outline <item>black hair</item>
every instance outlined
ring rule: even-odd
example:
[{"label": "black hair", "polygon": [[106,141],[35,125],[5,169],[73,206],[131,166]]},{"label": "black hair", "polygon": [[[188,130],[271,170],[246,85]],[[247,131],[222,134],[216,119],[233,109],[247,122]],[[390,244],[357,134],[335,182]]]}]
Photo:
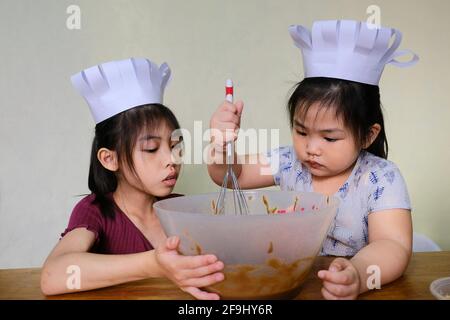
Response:
[{"label": "black hair", "polygon": [[350,130],[354,137],[356,142],[361,149],[370,137],[370,129],[373,124],[378,123],[381,127],[379,134],[372,144],[365,150],[377,156],[387,159],[388,153],[388,144],[384,127],[384,122],[380,97],[379,87],[375,85],[364,84],[347,80],[321,77],[314,77],[304,79],[295,85],[294,90],[288,101],[287,107],[289,114],[290,124],[292,129],[294,122],[294,117],[298,115],[302,118],[306,116],[308,110],[313,104],[318,103],[320,108],[335,108],[336,117],[341,117],[345,126]]},{"label": "black hair", "polygon": [[116,190],[118,183],[116,173],[105,169],[96,156],[101,147],[116,151],[118,162],[126,165],[132,172],[136,174],[133,161],[132,154],[137,139],[142,130],[157,130],[162,124],[166,124],[172,131],[180,128],[178,121],[170,109],[161,104],[147,104],[130,109],[120,113],[99,123],[95,127],[95,136],[92,143],[88,182],[89,189],[95,196],[93,203],[98,204],[102,214],[106,217],[114,217],[114,209],[115,205],[111,197],[110,193]]}]

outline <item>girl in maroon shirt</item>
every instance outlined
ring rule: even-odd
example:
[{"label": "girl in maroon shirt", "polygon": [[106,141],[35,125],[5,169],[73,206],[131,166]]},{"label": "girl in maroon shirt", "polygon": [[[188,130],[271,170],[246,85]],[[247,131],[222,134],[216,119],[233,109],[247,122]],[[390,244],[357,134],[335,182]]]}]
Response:
[{"label": "girl in maroon shirt", "polygon": [[[200,299],[219,299],[217,294],[205,292],[201,288],[223,280],[223,263],[212,255],[184,256],[177,253],[179,238],[173,237],[167,239],[152,206],[159,198],[170,197],[180,171],[180,165],[175,163],[173,155],[181,151],[180,139],[173,140],[172,132],[180,127],[174,114],[153,97],[164,90],[158,73],[139,79],[139,75],[155,68],[153,63],[145,59],[129,59],[121,61],[112,62],[88,69],[81,73],[80,81],[86,81],[77,87],[87,101],[97,122],[92,146],[88,184],[92,193],[81,200],[74,208],[67,228],[44,264],[41,277],[41,288],[44,294],[50,295],[89,290],[152,277],[167,277],[183,290]],[[68,286],[68,270],[80,270],[79,286]],[[127,92],[147,97],[146,104],[132,106]],[[105,109],[116,103],[114,116],[104,115]],[[115,76],[118,72],[127,82],[117,84]],[[108,94],[112,94],[116,100],[105,99]],[[130,89],[130,82],[137,80],[135,86]],[[93,73],[100,75],[93,79]],[[102,87],[102,81],[109,85]],[[136,92],[139,88],[143,93]],[[75,87],[77,79],[73,80]]]}]

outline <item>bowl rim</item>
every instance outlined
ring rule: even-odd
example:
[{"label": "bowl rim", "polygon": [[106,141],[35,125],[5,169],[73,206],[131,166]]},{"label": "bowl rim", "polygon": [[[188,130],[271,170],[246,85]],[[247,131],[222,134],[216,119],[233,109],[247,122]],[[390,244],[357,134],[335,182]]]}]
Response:
[{"label": "bowl rim", "polygon": [[439,283],[446,281],[448,281],[448,285],[450,286],[450,277],[442,277],[437,279],[436,279],[430,283],[429,289],[434,297],[440,300],[448,300],[443,295],[438,292],[436,287],[437,287]]},{"label": "bowl rim", "polygon": [[[245,195],[251,194],[262,193],[260,192],[269,193],[278,193],[282,192],[285,193],[289,193],[293,195],[300,194],[314,194],[321,197],[329,197],[330,199],[334,199],[335,205],[338,209],[340,204],[340,199],[335,195],[328,196],[317,192],[304,191],[286,190],[274,190],[254,189],[242,190]],[[161,205],[168,201],[172,201],[178,199],[183,198],[187,196],[191,197],[208,196],[217,195],[221,192],[207,192],[209,193],[204,193],[188,195],[160,200],[153,204],[153,208],[156,209],[156,208],[162,212],[166,212],[171,211],[170,209],[162,208]],[[286,216],[283,214],[265,215],[261,215],[246,215],[249,217],[266,216],[264,217],[270,216],[274,217],[281,216]],[[194,212],[182,212],[185,214],[193,214],[204,215],[204,213]],[[211,213],[210,217],[233,216],[231,215],[212,215]],[[303,215],[308,214],[308,212],[303,213],[295,212]],[[317,212],[323,211],[322,209]]]}]

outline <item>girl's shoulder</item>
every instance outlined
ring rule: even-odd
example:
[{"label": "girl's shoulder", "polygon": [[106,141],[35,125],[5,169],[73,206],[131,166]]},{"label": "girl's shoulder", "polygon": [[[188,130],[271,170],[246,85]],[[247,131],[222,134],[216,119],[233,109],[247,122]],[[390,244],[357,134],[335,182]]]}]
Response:
[{"label": "girl's shoulder", "polygon": [[404,209],[411,210],[411,205],[406,182],[397,165],[393,162],[376,156],[367,152],[362,155],[359,168],[360,174],[357,171],[354,179],[356,188],[362,188],[358,194],[366,200],[367,206],[366,210],[361,211],[369,213],[391,209]]},{"label": "girl's shoulder", "polygon": [[95,201],[95,194],[90,194],[81,199],[75,206],[72,211],[67,228],[65,230],[61,235],[62,238],[69,232],[75,228],[84,227],[89,230],[94,232],[96,236],[96,241],[98,240],[99,236],[102,232],[105,222],[104,218],[98,205]]},{"label": "girl's shoulder", "polygon": [[99,204],[95,201],[96,197],[95,194],[90,194],[81,199],[74,207],[71,214],[70,221],[74,223],[78,221],[85,220],[95,220],[98,224],[102,224],[104,217],[100,209]]},{"label": "girl's shoulder", "polygon": [[360,157],[360,161],[358,171],[360,171],[359,173],[363,174],[367,172],[385,172],[394,170],[399,171],[398,167],[395,163],[391,161],[377,156],[373,154],[366,151],[362,151]]},{"label": "girl's shoulder", "polygon": [[85,211],[96,212],[100,213],[100,210],[98,205],[95,201],[96,197],[95,194],[89,194],[82,198],[75,206],[73,210],[74,211]]},{"label": "girl's shoulder", "polygon": [[[365,186],[370,186],[369,190],[373,189],[391,187],[402,189],[406,187],[403,176],[397,165],[393,162],[364,151],[360,156],[359,165],[356,169],[354,178],[357,182],[356,185]],[[364,182],[362,184],[358,183],[360,181]]]}]

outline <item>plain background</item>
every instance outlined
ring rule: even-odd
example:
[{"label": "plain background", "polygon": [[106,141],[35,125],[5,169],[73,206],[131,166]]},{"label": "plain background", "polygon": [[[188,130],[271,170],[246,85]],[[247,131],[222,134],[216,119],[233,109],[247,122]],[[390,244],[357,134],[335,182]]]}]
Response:
[{"label": "plain background", "polygon": [[[223,99],[224,81],[231,76],[236,82],[236,97],[245,100],[242,128],[280,129],[280,144],[291,143],[285,108],[289,90],[303,75],[300,51],[294,47],[287,31],[289,24],[303,24],[310,27],[315,19],[344,19],[367,20],[366,8],[373,3],[381,8],[381,25],[398,28],[404,35],[401,47],[412,49],[422,58],[415,67],[402,69],[387,65],[380,85],[391,159],[399,166],[407,182],[414,209],[413,214],[415,231],[426,234],[446,250],[450,250],[450,169],[449,126],[450,50],[448,34],[450,30],[450,2],[445,0],[348,1],[260,0],[120,1],[0,0],[0,268],[40,266],[67,225],[72,208],[81,199],[77,195],[88,193],[87,178],[90,148],[94,125],[87,105],[71,86],[69,76],[81,70],[103,62],[131,57],[147,57],[159,64],[166,60],[173,70],[173,78],[166,91],[165,102],[175,112],[183,127],[192,130],[195,121],[202,121],[205,129],[208,125],[210,116]],[[218,189],[209,179],[205,165],[186,165],[175,191],[186,194],[200,193]],[[70,30],[66,27],[67,7],[74,4],[81,8],[81,30]]]}]

